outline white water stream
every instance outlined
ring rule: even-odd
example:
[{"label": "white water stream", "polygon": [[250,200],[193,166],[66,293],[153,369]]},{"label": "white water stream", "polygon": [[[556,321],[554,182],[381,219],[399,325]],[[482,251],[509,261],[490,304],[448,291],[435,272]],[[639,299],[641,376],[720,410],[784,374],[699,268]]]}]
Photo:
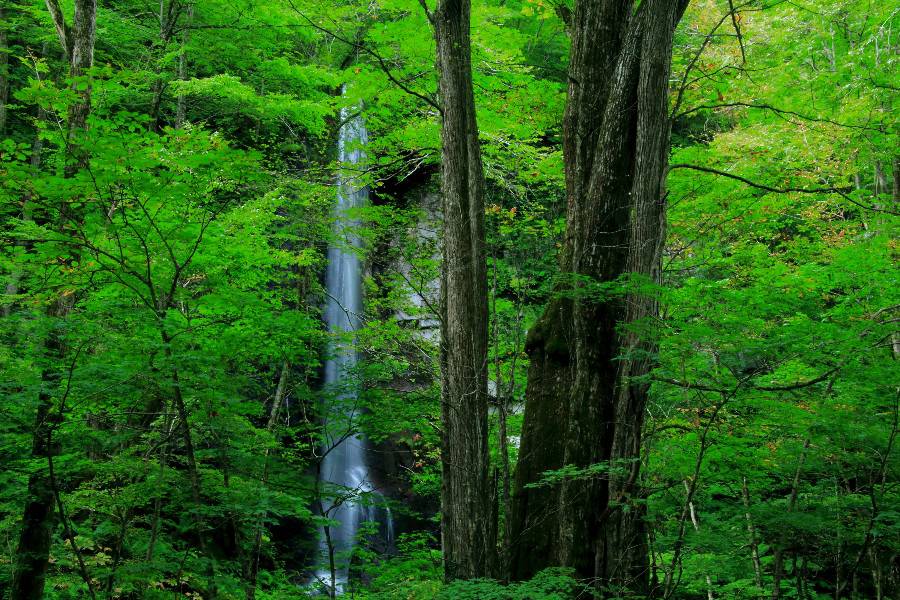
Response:
[{"label": "white water stream", "polygon": [[[360,411],[356,369],[358,358],[352,333],[359,328],[363,311],[362,274],[359,253],[361,242],[358,232],[359,222],[353,212],[368,203],[369,189],[359,182],[357,167],[364,168],[368,135],[362,116],[353,114],[354,109],[344,109],[341,113],[338,147],[339,159],[342,166],[338,179],[337,205],[335,211],[335,242],[329,247],[326,286],[328,297],[324,318],[333,340],[325,367],[325,388],[331,395],[333,404],[327,410],[325,455],[321,463],[319,479],[323,493],[322,508],[324,515],[338,523],[320,530],[318,567],[315,576],[333,595],[343,593],[349,578],[349,559],[362,524],[367,521],[376,523],[387,548],[393,543],[393,524],[390,511],[371,481],[367,459],[369,444],[362,434],[356,433]],[[330,557],[334,557],[333,574]]]}]

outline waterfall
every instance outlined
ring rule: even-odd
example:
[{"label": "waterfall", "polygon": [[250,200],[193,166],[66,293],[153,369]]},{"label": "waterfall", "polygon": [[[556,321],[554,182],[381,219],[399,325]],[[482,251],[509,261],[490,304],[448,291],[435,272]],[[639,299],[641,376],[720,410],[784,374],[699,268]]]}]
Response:
[{"label": "waterfall", "polygon": [[[393,525],[389,509],[371,481],[367,461],[368,442],[362,434],[353,433],[361,409],[358,405],[358,376],[355,372],[358,358],[352,333],[358,329],[363,308],[361,264],[359,258],[361,240],[357,232],[360,224],[352,212],[368,203],[369,189],[359,183],[359,175],[353,166],[365,164],[368,135],[362,116],[351,112],[356,109],[342,109],[337,151],[342,168],[338,175],[337,198],[335,213],[335,240],[329,248],[326,287],[328,295],[324,318],[333,340],[325,367],[325,387],[333,405],[326,407],[325,440],[325,454],[320,466],[319,482],[324,492],[321,506],[324,515],[339,523],[320,530],[319,549],[319,564],[315,577],[331,591],[330,596],[342,592],[349,578],[349,555],[355,544],[360,525],[367,521],[377,522],[389,546],[393,541]],[[335,579],[333,590],[329,554],[329,536],[335,557]]]}]

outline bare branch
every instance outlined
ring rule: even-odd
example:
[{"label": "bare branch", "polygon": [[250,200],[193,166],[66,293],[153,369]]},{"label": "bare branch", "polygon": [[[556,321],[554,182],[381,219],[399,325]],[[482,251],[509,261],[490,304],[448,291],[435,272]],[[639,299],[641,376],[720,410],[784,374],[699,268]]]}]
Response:
[{"label": "bare branch", "polygon": [[739,44],[742,60],[742,65],[746,64],[747,60],[743,39],[739,24],[737,12],[733,4],[733,0],[728,0],[730,13],[732,22]]},{"label": "bare branch", "polygon": [[[690,74],[702,55],[718,29],[725,22],[735,9],[732,5],[731,10],[720,19],[705,36],[700,46],[683,73],[672,112],[673,119],[677,113],[682,103],[685,92],[688,86],[688,79]],[[751,5],[753,0],[750,0],[736,8],[741,8]]]}]

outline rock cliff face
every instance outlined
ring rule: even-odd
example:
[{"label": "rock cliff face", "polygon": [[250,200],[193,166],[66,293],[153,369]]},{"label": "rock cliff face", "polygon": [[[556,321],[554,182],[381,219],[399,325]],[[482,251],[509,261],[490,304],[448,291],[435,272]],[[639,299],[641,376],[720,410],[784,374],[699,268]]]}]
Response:
[{"label": "rock cliff face", "polygon": [[[432,185],[424,183],[401,191],[406,208],[418,211],[420,215],[407,229],[396,231],[373,252],[368,267],[368,275],[384,284],[377,287],[391,294],[397,308],[392,313],[377,315],[382,319],[396,319],[401,328],[410,334],[401,352],[409,367],[406,372],[383,386],[390,391],[403,394],[430,394],[437,381],[437,347],[440,337],[440,323],[437,312],[440,296],[440,262],[441,198]],[[373,448],[371,469],[378,485],[392,500],[403,504],[407,510],[394,512],[396,534],[414,530],[436,529],[432,518],[439,510],[437,498],[419,496],[413,491],[409,477],[411,470],[418,468],[416,449],[410,441],[419,438],[416,431],[397,431]]]},{"label": "rock cliff face", "polygon": [[[405,287],[410,308],[398,310],[395,317],[404,327],[417,329],[420,333],[421,341],[437,344],[439,340],[439,320],[434,311],[438,306],[440,291],[440,279],[436,273],[424,275],[411,261],[402,256],[393,266],[406,282]],[[421,215],[413,231],[408,231],[407,235],[413,237],[424,252],[430,252],[433,260],[440,261],[440,243],[438,234],[441,220],[440,205],[440,195],[434,192],[425,190],[414,196],[415,202],[422,211]]]}]

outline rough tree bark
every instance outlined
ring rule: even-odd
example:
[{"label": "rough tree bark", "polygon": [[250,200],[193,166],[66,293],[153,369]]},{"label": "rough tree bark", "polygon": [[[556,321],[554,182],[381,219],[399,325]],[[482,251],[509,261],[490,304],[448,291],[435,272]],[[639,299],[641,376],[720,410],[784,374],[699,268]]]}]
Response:
[{"label": "rough tree bark", "polygon": [[73,23],[71,27],[66,23],[65,17],[58,0],[44,0],[51,16],[64,57],[69,65],[69,75],[73,80],[72,86],[79,94],[80,98],[69,107],[68,118],[68,130],[70,135],[84,129],[90,110],[91,85],[82,79],[93,65],[96,30],[96,18],[97,0],[75,0]]},{"label": "rough tree bark", "polygon": [[488,329],[487,273],[485,246],[483,192],[484,182],[472,83],[469,0],[440,0],[434,12],[427,12],[434,28],[442,121],[442,188],[444,225],[441,297],[441,391],[443,436],[442,443],[442,540],[446,579],[465,579],[492,575],[496,560],[496,526],[493,517],[489,470],[487,409]]},{"label": "rough tree bark", "polygon": [[[569,277],[525,341],[530,360],[525,415],[513,504],[511,578],[523,579],[550,565],[572,566],[580,577],[594,578],[598,585],[646,591],[648,564],[645,534],[639,505],[620,510],[637,493],[640,439],[648,385],[639,379],[649,371],[653,342],[623,324],[643,322],[657,314],[657,303],[651,295],[633,292],[613,297],[599,297],[584,282],[610,282],[630,273],[658,282],[665,225],[665,180],[669,145],[668,86],[674,29],[689,1],[643,0],[636,10],[633,0],[598,2],[578,0],[568,26],[572,42],[564,138],[567,197],[567,229],[560,270]],[[583,466],[608,463],[612,468],[607,476],[566,480],[557,485],[528,488],[546,471],[568,465]]]},{"label": "rough tree bark", "polygon": [[[30,475],[10,594],[11,600],[37,600],[43,597],[43,593],[51,543],[51,536],[55,523],[53,488],[49,470],[41,468]],[[33,432],[32,456],[37,459],[45,459],[49,462],[60,451],[56,444],[50,443],[53,424],[50,419],[61,376],[61,360],[65,352],[63,336],[56,326],[44,344],[44,353],[48,363],[42,370],[40,389]],[[95,36],[96,0],[75,0],[74,28],[69,29],[57,0],[47,0],[47,6],[55,25],[63,53],[69,63],[69,75],[74,78],[80,77],[92,66]],[[90,87],[75,86],[82,98],[69,109],[69,137],[84,128],[90,109]],[[50,318],[61,323],[70,308],[69,299],[60,297],[50,309]]]},{"label": "rough tree bark", "polygon": [[[70,78],[82,78],[93,65],[96,30],[96,18],[97,0],[76,0],[73,24],[71,31]],[[90,83],[85,81],[74,81],[73,87],[79,94],[81,99],[69,108],[69,133],[80,131],[85,128],[87,118],[90,112],[91,92]]]}]

